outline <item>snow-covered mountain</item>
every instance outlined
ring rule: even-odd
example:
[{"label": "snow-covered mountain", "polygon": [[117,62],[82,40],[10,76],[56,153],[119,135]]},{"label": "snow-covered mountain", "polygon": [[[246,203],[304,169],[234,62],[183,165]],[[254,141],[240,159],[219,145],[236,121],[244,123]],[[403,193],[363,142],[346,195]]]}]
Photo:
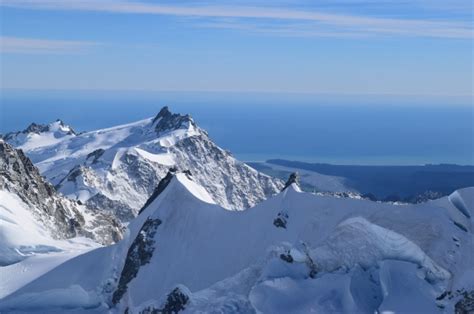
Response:
[{"label": "snow-covered mountain", "polygon": [[244,209],[254,205],[279,191],[283,182],[258,172],[235,158],[212,142],[205,131],[198,127],[189,115],[172,114],[165,106],[156,117],[125,125],[85,133],[77,134],[71,128],[60,121],[44,126],[33,125],[24,131],[6,134],[4,139],[25,151],[46,178],[56,186],[59,191],[70,198],[95,207],[113,212],[118,218],[125,222],[131,220],[142,207],[162,178],[173,168],[192,171],[196,182],[203,186],[212,196],[216,203],[228,209]]},{"label": "snow-covered mountain", "polygon": [[72,128],[59,119],[47,125],[32,123],[23,131],[7,133],[3,138],[4,140],[17,147],[19,146],[26,151],[37,147],[41,147],[56,144],[62,140],[73,137],[77,134]]},{"label": "snow-covered mountain", "polygon": [[279,194],[245,211],[229,211],[218,205],[207,191],[197,183],[194,174],[171,172],[156,189],[146,206],[131,223],[124,239],[115,245],[95,250],[70,260],[0,301],[0,311],[67,311],[148,313],[197,312],[234,313],[297,313],[320,312],[367,313],[382,312],[405,313],[452,313],[472,310],[474,295],[474,242],[473,234],[474,188],[460,190],[447,197],[421,204],[398,205],[346,198],[337,198],[301,192],[294,177]]},{"label": "snow-covered mountain", "polygon": [[109,215],[79,204],[75,201],[68,199],[57,193],[53,186],[42,178],[37,169],[21,150],[16,149],[0,139],[0,266],[12,264],[24,259],[32,254],[53,251],[60,251],[63,243],[56,241],[78,237],[85,237],[103,244],[109,244],[120,240],[122,231],[119,222]]}]

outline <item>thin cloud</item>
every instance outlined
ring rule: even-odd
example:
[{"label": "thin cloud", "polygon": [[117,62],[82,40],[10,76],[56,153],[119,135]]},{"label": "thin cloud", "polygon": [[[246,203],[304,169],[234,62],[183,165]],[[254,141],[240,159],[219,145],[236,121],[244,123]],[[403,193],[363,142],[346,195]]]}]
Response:
[{"label": "thin cloud", "polygon": [[58,54],[77,53],[81,53],[93,46],[97,45],[96,43],[77,41],[40,39],[24,38],[0,36],[0,53],[14,53],[37,54]]},{"label": "thin cloud", "polygon": [[[298,22],[312,22],[312,29],[305,29],[302,33],[327,34],[338,28],[335,32],[364,34],[432,37],[470,39],[474,36],[471,23],[463,21],[440,21],[417,19],[387,18],[368,17],[352,15],[325,13],[312,10],[299,10],[295,9],[255,6],[212,6],[208,5],[198,6],[187,6],[165,5],[132,1],[86,0],[59,1],[55,0],[2,0],[1,6],[31,9],[92,11],[128,14],[145,14],[168,15],[181,17],[218,18],[230,18],[241,19],[242,24],[246,23],[246,19],[287,21],[289,23]],[[233,27],[238,28],[237,23]]]},{"label": "thin cloud", "polygon": [[285,37],[316,37],[339,38],[366,38],[372,36],[363,32],[339,30],[335,29],[329,31],[319,30],[317,25],[306,23],[288,23],[276,25],[272,25],[267,23],[253,23],[249,22],[243,23],[241,21],[227,20],[215,20],[217,21],[204,22],[196,24],[197,26],[205,28],[226,29],[231,30],[244,31],[249,33],[262,34],[266,34]]}]

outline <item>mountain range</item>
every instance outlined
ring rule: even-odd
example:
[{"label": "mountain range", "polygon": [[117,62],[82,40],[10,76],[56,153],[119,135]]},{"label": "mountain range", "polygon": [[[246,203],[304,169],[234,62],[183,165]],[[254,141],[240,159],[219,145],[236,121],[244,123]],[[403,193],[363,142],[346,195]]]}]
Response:
[{"label": "mountain range", "polygon": [[260,173],[243,163],[236,160],[230,153],[213,143],[206,132],[197,126],[191,116],[171,113],[167,107],[163,107],[155,117],[128,124],[90,132],[77,133],[69,126],[58,120],[48,125],[32,124],[23,131],[4,134],[3,139],[18,148],[22,149],[38,168],[43,176],[56,187],[58,191],[70,198],[111,213],[123,222],[128,222],[135,217],[160,181],[170,169],[188,170],[194,173],[195,180],[209,191],[217,203],[230,210],[241,210],[252,206],[279,191],[283,184],[281,180]]},{"label": "mountain range", "polygon": [[6,313],[182,313],[468,313],[474,310],[474,187],[457,190],[445,197],[416,204],[401,204],[363,199],[357,194],[338,195],[302,192],[298,174],[292,174],[286,183],[259,172],[232,157],[230,153],[218,147],[190,116],[171,113],[166,106],[154,117],[133,123],[101,130],[79,133],[59,120],[47,125],[33,124],[23,131],[2,135],[0,145],[0,313]]}]

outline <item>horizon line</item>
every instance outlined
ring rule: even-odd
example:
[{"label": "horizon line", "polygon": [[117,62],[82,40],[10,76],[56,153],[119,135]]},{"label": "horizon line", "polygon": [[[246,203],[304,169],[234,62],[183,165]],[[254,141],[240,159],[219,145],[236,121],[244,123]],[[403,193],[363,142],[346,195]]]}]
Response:
[{"label": "horizon line", "polygon": [[203,89],[144,89],[132,88],[128,89],[118,88],[42,88],[16,87],[4,87],[0,86],[0,91],[23,91],[46,92],[120,92],[125,93],[129,92],[138,93],[216,93],[258,94],[286,94],[309,95],[334,96],[385,96],[408,97],[470,97],[474,102],[474,92],[469,94],[430,93],[432,94],[418,93],[368,92],[369,93],[359,92],[345,92],[323,91],[315,91],[267,90],[233,90],[227,89],[223,90]]}]

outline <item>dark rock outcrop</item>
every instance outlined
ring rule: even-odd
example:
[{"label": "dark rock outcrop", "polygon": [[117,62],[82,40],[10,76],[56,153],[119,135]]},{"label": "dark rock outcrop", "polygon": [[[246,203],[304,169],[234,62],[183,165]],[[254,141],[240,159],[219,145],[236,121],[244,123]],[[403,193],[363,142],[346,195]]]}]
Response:
[{"label": "dark rock outcrop", "polygon": [[140,209],[139,214],[155,200],[165,189],[169,184],[174,176],[175,176],[177,169],[175,168],[171,168],[167,174],[159,183],[150,197],[146,202],[142,208]]},{"label": "dark rock outcrop", "polygon": [[104,154],[105,150],[103,149],[98,149],[88,154],[86,158],[87,160],[92,159],[92,162],[93,164],[97,162],[98,159]]},{"label": "dark rock outcrop", "polygon": [[278,217],[274,219],[273,224],[278,228],[282,228],[286,229],[287,223],[287,219],[289,218],[288,214],[283,212],[279,212],[277,216]]},{"label": "dark rock outcrop", "polygon": [[165,314],[170,313],[177,313],[185,309],[185,307],[189,300],[189,297],[178,288],[175,288],[169,295],[168,293],[167,299],[162,309],[160,309],[160,312]]},{"label": "dark rock outcrop", "polygon": [[[26,203],[39,210],[39,212],[32,213],[39,219],[48,224],[48,220],[52,220],[49,227],[54,230],[51,235],[55,238],[69,238],[78,235],[78,225],[84,224],[84,219],[80,213],[67,201],[57,197],[54,187],[43,179],[36,167],[32,163],[24,154],[22,150],[18,150],[3,141],[0,141],[0,189],[14,193]],[[76,224],[70,224],[71,219],[75,220]]]},{"label": "dark rock outcrop", "polygon": [[283,191],[294,183],[298,185],[299,187],[299,174],[297,172],[293,172],[295,173],[292,173],[287,181],[284,186],[282,190]]},{"label": "dark rock outcrop", "polygon": [[21,132],[26,133],[40,133],[49,131],[49,126],[47,125],[38,124],[34,123],[31,123],[26,129]]},{"label": "dark rock outcrop", "polygon": [[170,112],[168,106],[164,106],[153,120],[153,125],[157,134],[159,135],[167,131],[173,130],[185,127],[190,124],[196,126],[190,115],[184,115],[172,113]]},{"label": "dark rock outcrop", "polygon": [[128,250],[124,266],[121,273],[117,288],[113,294],[112,299],[112,303],[115,304],[119,303],[121,299],[128,289],[128,283],[136,277],[139,271],[141,266],[149,263],[153,255],[155,248],[155,242],[154,237],[158,227],[162,222],[158,219],[152,219],[148,218],[145,222]]},{"label": "dark rock outcrop", "polygon": [[289,252],[285,254],[280,254],[280,259],[281,259],[286,262],[289,263],[293,263],[294,260],[290,253]]},{"label": "dark rock outcrop", "polygon": [[470,314],[474,313],[474,290],[473,290],[469,292],[465,291],[462,295],[462,299],[458,301],[455,305],[455,313],[458,314]]},{"label": "dark rock outcrop", "polygon": [[185,308],[188,303],[190,298],[188,294],[179,287],[176,287],[172,292],[167,295],[167,298],[163,305],[159,308],[154,308],[156,307],[150,306],[145,308],[138,313],[142,314],[176,314],[186,309]]}]

